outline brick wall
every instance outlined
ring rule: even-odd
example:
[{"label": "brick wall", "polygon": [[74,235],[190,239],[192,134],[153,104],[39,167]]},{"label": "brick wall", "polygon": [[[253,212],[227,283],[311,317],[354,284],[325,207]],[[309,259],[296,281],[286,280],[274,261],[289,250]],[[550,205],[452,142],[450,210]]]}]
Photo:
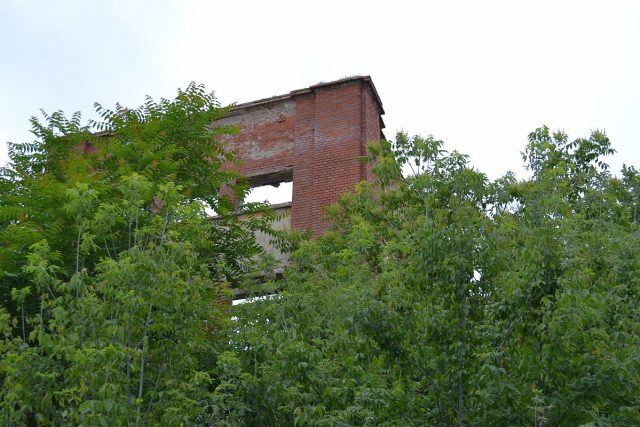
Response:
[{"label": "brick wall", "polygon": [[236,168],[258,185],[293,179],[293,189],[291,216],[291,227],[298,230],[310,229],[315,237],[320,234],[330,225],[323,221],[323,207],[335,202],[342,193],[352,190],[357,182],[371,178],[370,168],[357,161],[357,157],[365,154],[365,146],[368,141],[381,139],[383,123],[380,117],[384,112],[373,83],[369,77],[354,77],[293,91],[288,94],[237,106],[230,115],[216,122],[214,126],[235,125],[240,126],[240,133],[226,138],[226,144],[243,163]]}]

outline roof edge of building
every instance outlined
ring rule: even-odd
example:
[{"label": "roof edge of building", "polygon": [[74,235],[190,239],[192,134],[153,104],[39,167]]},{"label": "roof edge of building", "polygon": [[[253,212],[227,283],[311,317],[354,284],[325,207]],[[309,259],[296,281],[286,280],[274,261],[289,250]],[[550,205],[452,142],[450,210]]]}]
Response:
[{"label": "roof edge of building", "polygon": [[368,84],[380,109],[381,115],[384,115],[384,109],[380,97],[370,76],[359,76],[352,76],[328,82],[321,82],[306,88],[299,89],[290,91],[288,94],[278,95],[261,99],[238,104],[232,107],[231,114],[256,106],[288,100],[296,96],[302,95],[313,92],[317,89],[342,85],[358,81]]}]

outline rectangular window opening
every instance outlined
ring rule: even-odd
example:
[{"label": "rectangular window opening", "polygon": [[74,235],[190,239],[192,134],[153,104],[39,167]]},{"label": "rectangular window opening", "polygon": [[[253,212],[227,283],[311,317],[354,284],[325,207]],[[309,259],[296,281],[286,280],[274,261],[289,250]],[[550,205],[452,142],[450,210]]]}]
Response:
[{"label": "rectangular window opening", "polygon": [[265,202],[273,205],[285,203],[290,203],[292,199],[293,182],[281,182],[277,187],[273,185],[267,185],[257,186],[251,189],[245,200],[246,203],[255,202]]}]

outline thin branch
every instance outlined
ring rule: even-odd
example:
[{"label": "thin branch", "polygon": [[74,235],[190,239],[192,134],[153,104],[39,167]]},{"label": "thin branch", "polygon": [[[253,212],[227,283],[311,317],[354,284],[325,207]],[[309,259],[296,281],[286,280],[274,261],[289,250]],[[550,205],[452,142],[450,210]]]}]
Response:
[{"label": "thin branch", "polygon": [[[138,393],[138,399],[142,399],[144,388],[144,379],[145,361],[144,357],[146,348],[148,326],[150,322],[151,314],[153,306],[152,304],[149,304],[149,308],[147,316],[145,321],[143,334],[142,341],[142,348],[140,362],[140,373]],[[136,417],[136,426],[139,426],[141,405],[138,405]]]}]

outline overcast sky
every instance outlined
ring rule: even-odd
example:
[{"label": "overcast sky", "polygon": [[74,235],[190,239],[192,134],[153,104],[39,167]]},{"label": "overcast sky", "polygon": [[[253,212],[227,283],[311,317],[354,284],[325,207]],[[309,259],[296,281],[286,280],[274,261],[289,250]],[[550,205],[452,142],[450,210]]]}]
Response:
[{"label": "overcast sky", "polygon": [[28,119],[40,110],[82,111],[85,118],[92,117],[94,100],[110,107],[117,101],[126,106],[139,106],[147,94],[155,98],[173,96],[176,90],[194,80],[215,91],[222,103],[249,101],[352,75],[371,75],[385,107],[386,136],[391,137],[400,129],[445,140],[447,147],[470,155],[472,164],[494,178],[509,170],[520,172],[521,156],[529,132],[544,124],[567,131],[570,137],[588,136],[591,129],[605,129],[619,153],[609,160],[615,171],[624,163],[640,165],[640,1],[516,1],[329,1],[315,2],[293,1],[74,1],[0,0],[0,164],[7,161],[5,141],[31,141]]}]

